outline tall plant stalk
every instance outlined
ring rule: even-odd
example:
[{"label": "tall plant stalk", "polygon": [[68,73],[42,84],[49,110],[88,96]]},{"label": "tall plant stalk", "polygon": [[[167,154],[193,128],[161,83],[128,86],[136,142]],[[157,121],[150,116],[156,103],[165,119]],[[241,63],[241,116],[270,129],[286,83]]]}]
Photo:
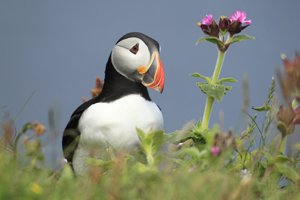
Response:
[{"label": "tall plant stalk", "polygon": [[193,76],[201,79],[205,82],[198,82],[197,85],[206,96],[206,102],[202,119],[201,124],[201,129],[204,130],[208,129],[213,105],[215,100],[222,101],[224,95],[228,93],[233,87],[224,85],[224,83],[232,83],[238,81],[231,77],[219,78],[223,64],[226,52],[231,44],[255,38],[247,35],[240,35],[239,33],[242,31],[252,23],[252,21],[246,19],[246,13],[242,11],[237,11],[229,17],[221,16],[218,23],[214,19],[212,14],[209,14],[198,23],[197,24],[201,29],[206,36],[201,37],[197,40],[196,44],[205,41],[212,43],[218,47],[218,55],[216,63],[212,77],[208,77],[199,73],[194,73]]},{"label": "tall plant stalk", "polygon": [[[211,115],[213,103],[214,103],[214,98],[212,97],[207,95],[206,100],[205,108],[204,111],[202,121],[202,126],[201,124],[202,129],[206,129],[208,128]],[[224,60],[225,56],[225,52],[218,50],[218,56],[214,71],[211,80],[212,78],[212,84],[216,84],[218,80],[219,76],[220,75]]]}]

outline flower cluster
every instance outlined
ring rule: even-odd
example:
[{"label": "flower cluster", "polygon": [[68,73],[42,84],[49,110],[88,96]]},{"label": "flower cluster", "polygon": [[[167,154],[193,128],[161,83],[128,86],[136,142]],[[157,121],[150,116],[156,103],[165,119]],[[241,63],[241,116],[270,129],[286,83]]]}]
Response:
[{"label": "flower cluster", "polygon": [[252,23],[252,21],[246,19],[247,15],[246,12],[240,11],[236,11],[236,12],[232,14],[229,18],[225,16],[221,16],[217,25],[217,23],[214,19],[212,14],[206,15],[206,17],[201,20],[202,21],[196,24],[201,28],[204,33],[210,36],[216,37],[220,38],[219,37],[220,32],[223,36],[228,32],[232,38],[233,34],[234,35],[239,33],[248,26]]},{"label": "flower cluster", "polygon": [[284,136],[293,132],[294,128],[296,124],[300,124],[300,54],[297,52],[295,57],[293,60],[289,60],[286,56],[282,56],[284,67],[284,71],[278,74],[279,79],[282,90],[283,95],[288,105],[281,105],[277,114],[278,127],[281,132]]},{"label": "flower cluster", "polygon": [[232,14],[229,18],[225,16],[220,16],[218,24],[214,19],[212,14],[209,14],[199,22],[197,24],[206,35],[205,37],[202,37],[197,40],[197,43],[204,41],[207,41],[212,43],[217,44],[218,48],[221,52],[225,52],[231,44],[242,41],[251,39],[255,39],[254,37],[246,35],[235,35],[237,34],[250,25],[253,21],[245,19],[247,16],[245,12],[241,11],[237,11]]}]

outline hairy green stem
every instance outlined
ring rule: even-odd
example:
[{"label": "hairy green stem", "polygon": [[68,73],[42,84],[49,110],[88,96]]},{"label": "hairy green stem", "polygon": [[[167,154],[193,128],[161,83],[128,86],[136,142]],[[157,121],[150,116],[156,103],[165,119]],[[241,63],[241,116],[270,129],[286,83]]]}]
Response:
[{"label": "hairy green stem", "polygon": [[[208,129],[210,119],[212,108],[214,102],[214,98],[210,96],[207,96],[206,101],[205,107],[203,115],[201,127],[203,130]],[[215,68],[213,73],[212,80],[212,84],[216,84],[218,80],[222,67],[225,56],[225,52],[218,50],[218,56]]]},{"label": "hairy green stem", "polygon": [[279,149],[280,153],[283,154],[284,154],[285,150],[287,136],[283,136],[285,137],[282,137],[280,142]]},{"label": "hairy green stem", "polygon": [[222,67],[225,55],[225,52],[218,50],[218,56],[216,64],[212,78],[212,82],[214,85],[217,81],[219,77]]}]

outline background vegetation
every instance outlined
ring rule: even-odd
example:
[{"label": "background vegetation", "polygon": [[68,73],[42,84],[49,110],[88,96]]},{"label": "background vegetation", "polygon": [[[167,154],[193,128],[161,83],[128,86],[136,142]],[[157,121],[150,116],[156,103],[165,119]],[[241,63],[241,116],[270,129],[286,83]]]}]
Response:
[{"label": "background vegetation", "polygon": [[[0,199],[296,199],[300,198],[299,187],[299,171],[297,167],[299,160],[299,151],[292,157],[286,157],[280,149],[284,139],[282,132],[278,131],[274,125],[278,124],[278,106],[274,105],[274,90],[275,84],[274,79],[265,101],[262,107],[255,108],[257,114],[248,117],[248,121],[246,129],[239,133],[223,132],[217,125],[205,132],[200,132],[200,124],[189,124],[182,130],[167,134],[160,132],[146,134],[138,129],[138,133],[141,141],[141,151],[133,153],[119,152],[107,148],[108,157],[106,160],[92,159],[88,160],[91,166],[89,174],[84,177],[75,177],[68,165],[64,165],[58,170],[49,170],[43,163],[44,157],[41,150],[40,136],[45,132],[43,125],[38,123],[27,123],[17,134],[11,120],[2,125],[2,133],[0,153]],[[16,159],[16,141],[20,137],[19,142],[24,143],[25,156],[21,159]],[[261,126],[256,120],[260,114],[264,120]]]}]

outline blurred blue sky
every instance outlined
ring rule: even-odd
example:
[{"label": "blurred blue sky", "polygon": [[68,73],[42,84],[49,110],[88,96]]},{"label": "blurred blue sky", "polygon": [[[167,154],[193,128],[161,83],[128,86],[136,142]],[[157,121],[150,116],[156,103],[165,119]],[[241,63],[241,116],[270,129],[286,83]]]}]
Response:
[{"label": "blurred blue sky", "polygon": [[[300,48],[300,25],[299,18],[300,0],[268,0],[262,1],[244,0],[216,1],[209,0],[173,1],[146,1],[138,0],[116,1],[99,1],[93,0],[81,1],[75,0],[69,1],[53,0],[49,1],[27,0],[0,0],[0,111],[2,120],[5,113],[9,112],[11,117],[17,116],[16,124],[18,129],[24,122],[37,120],[48,126],[48,109],[55,108],[59,132],[62,132],[71,114],[82,101],[81,97],[90,97],[90,90],[94,85],[95,76],[104,77],[104,69],[112,47],[119,38],[127,32],[136,31],[142,32],[151,36],[161,43],[162,49],[161,57],[164,63],[166,79],[165,88],[163,95],[151,90],[151,97],[162,109],[165,121],[166,132],[170,132],[180,128],[187,122],[191,120],[198,120],[202,115],[205,101],[205,97],[196,86],[196,80],[190,76],[196,71],[211,76],[217,55],[217,49],[211,44],[202,43],[196,46],[195,42],[198,37],[203,36],[202,31],[194,24],[207,14],[211,13],[217,18],[221,15],[229,16],[236,10],[245,10],[253,23],[244,33],[255,36],[257,40],[244,42],[231,46],[227,54],[221,76],[232,76],[239,80],[234,86],[232,91],[225,97],[223,102],[216,104],[212,114],[212,123],[218,123],[220,111],[224,112],[224,124],[226,128],[237,128],[241,122],[242,92],[242,78],[244,74],[248,75],[250,82],[250,105],[259,106],[264,100],[276,68],[281,66],[280,54],[285,53],[290,57],[294,57],[294,52]],[[23,105],[33,92],[32,98],[22,110]]]}]

